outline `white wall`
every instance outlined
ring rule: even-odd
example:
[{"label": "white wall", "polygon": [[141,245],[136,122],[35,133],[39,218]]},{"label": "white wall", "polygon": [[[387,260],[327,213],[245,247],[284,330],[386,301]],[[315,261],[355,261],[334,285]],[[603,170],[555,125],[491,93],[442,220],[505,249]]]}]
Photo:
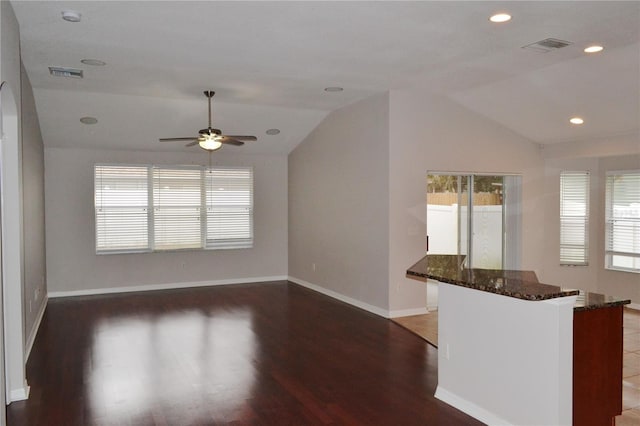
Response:
[{"label": "white wall", "polygon": [[390,231],[389,290],[390,310],[403,313],[425,306],[426,288],[424,283],[406,278],[406,269],[425,254],[426,180],[427,171],[476,172],[522,175],[522,268],[537,270],[542,264],[544,209],[540,204],[543,187],[543,162],[539,146],[493,122],[468,110],[446,98],[421,91],[397,91],[390,92],[389,124],[390,134],[389,148],[390,170],[389,227]]},{"label": "white wall", "polygon": [[20,102],[21,98],[19,27],[10,3],[6,1],[0,2],[1,14],[0,80],[4,84],[2,90],[2,109],[3,127],[2,148],[2,252],[3,256],[2,273],[4,289],[4,309],[5,331],[4,342],[7,359],[7,375],[10,400],[26,399],[28,389],[25,373],[25,335],[23,311],[24,306],[23,291],[24,282],[22,210],[22,158]]},{"label": "white wall", "polygon": [[[5,323],[4,318],[5,314],[4,305],[4,298],[3,291],[0,291],[0,407],[4,407],[6,400],[6,390],[5,351],[5,336],[4,327]],[[0,83],[4,82],[2,71],[2,50],[4,34],[3,28],[4,16],[3,9],[0,4]],[[2,93],[0,90],[0,141],[3,133],[2,126],[3,113],[2,110]],[[0,426],[6,426],[6,409],[0,409]],[[3,242],[2,237],[2,231],[0,226],[0,259],[2,259]],[[3,274],[3,269],[2,262],[0,262],[0,288],[2,288]],[[2,194],[1,177],[0,178],[0,206],[1,204]],[[0,168],[1,170],[3,161],[0,155]],[[1,222],[2,214],[0,209],[0,224]]]},{"label": "white wall", "polygon": [[542,152],[544,158],[587,158],[615,156],[630,154],[638,154],[640,151],[640,133],[637,131],[604,138],[600,138],[585,140],[572,141],[561,143],[544,145]]},{"label": "white wall", "polygon": [[31,85],[26,72],[22,69],[22,168],[23,190],[23,214],[24,230],[24,308],[26,338],[27,350],[32,343],[36,333],[39,317],[43,312],[46,303],[45,232],[44,191],[44,148]]},{"label": "white wall", "polygon": [[48,147],[45,151],[45,182],[47,281],[48,288],[53,295],[119,289],[124,291],[133,286],[150,286],[235,280],[255,281],[271,278],[287,277],[287,160],[285,156],[234,155],[221,152],[213,154],[213,165],[254,166],[254,247],[249,249],[106,255],[95,255],[95,228],[93,190],[93,167],[95,163],[162,164],[207,164],[208,155],[197,148],[193,153],[86,150]]},{"label": "white wall", "polygon": [[317,286],[320,290],[344,299],[363,302],[368,309],[384,314],[388,307],[388,102],[387,95],[378,95],[332,112],[289,156],[289,274],[294,280]]}]

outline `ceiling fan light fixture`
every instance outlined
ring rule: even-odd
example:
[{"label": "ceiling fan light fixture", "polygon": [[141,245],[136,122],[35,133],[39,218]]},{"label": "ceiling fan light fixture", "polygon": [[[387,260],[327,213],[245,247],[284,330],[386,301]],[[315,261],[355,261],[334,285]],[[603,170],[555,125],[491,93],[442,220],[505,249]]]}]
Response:
[{"label": "ceiling fan light fixture", "polygon": [[200,138],[198,143],[200,147],[208,151],[213,151],[217,150],[222,147],[222,143],[217,136],[218,135],[207,135],[203,138]]}]

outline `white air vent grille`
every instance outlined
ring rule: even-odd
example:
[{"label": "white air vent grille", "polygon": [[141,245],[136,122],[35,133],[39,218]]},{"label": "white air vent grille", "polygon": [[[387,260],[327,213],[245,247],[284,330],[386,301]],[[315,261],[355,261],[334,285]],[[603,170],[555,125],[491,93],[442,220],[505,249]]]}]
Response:
[{"label": "white air vent grille", "polygon": [[83,78],[83,70],[70,68],[58,67],[49,67],[49,71],[51,75],[60,77]]},{"label": "white air vent grille", "polygon": [[527,45],[523,46],[524,49],[529,49],[541,52],[547,52],[558,49],[563,48],[572,44],[571,42],[566,41],[553,38],[549,38]]}]

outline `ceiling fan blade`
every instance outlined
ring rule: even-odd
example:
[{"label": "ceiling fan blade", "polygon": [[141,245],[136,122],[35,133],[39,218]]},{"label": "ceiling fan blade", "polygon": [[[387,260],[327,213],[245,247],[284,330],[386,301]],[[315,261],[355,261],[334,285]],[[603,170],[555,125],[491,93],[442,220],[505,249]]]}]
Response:
[{"label": "ceiling fan blade", "polygon": [[257,141],[257,138],[254,136],[247,136],[229,135],[224,135],[227,137],[238,140],[249,141]]},{"label": "ceiling fan blade", "polygon": [[221,143],[226,144],[238,146],[240,146],[244,145],[244,142],[240,141],[229,136],[225,136],[220,139],[220,141]]},{"label": "ceiling fan blade", "polygon": [[197,145],[200,142],[197,140],[194,141],[189,143],[184,146],[189,147]]},{"label": "ceiling fan blade", "polygon": [[159,141],[162,142],[182,141],[190,141],[197,140],[197,137],[179,137],[175,138],[160,138]]}]

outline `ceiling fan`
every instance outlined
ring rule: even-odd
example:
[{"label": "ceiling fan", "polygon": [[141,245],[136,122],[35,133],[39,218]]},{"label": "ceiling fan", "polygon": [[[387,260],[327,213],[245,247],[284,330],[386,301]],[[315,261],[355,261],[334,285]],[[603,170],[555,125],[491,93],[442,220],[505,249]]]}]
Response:
[{"label": "ceiling fan", "polygon": [[210,152],[217,150],[224,144],[239,146],[244,145],[244,141],[255,141],[258,139],[254,136],[223,135],[221,129],[212,128],[212,112],[211,108],[212,98],[216,93],[210,89],[203,92],[208,99],[208,113],[209,123],[207,128],[198,131],[199,135],[192,137],[162,138],[158,140],[162,142],[191,141],[184,146],[191,146],[198,145],[202,148]]}]

